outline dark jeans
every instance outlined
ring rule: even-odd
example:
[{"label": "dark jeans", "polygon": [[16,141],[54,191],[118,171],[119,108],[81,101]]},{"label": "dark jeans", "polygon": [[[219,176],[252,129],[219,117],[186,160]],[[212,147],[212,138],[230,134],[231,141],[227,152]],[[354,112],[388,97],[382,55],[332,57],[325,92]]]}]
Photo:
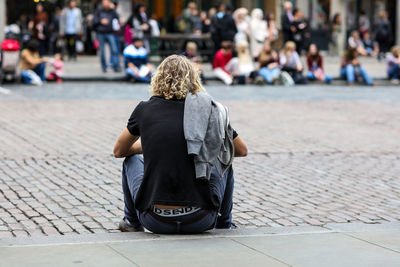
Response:
[{"label": "dark jeans", "polygon": [[173,224],[157,220],[150,212],[141,212],[135,209],[134,201],[142,181],[144,172],[144,165],[142,156],[134,155],[124,159],[122,174],[122,185],[125,205],[124,209],[125,217],[132,225],[137,226],[142,225],[147,229],[155,233],[164,234],[191,234],[204,232],[215,227],[220,228],[227,228],[231,227],[232,217],[231,213],[233,205],[233,194],[234,180],[232,167],[231,166],[221,178],[215,168],[212,169],[210,181],[210,190],[218,196],[220,206],[219,215],[217,211],[211,211],[205,216],[199,220],[189,224],[185,224],[184,222],[196,217],[205,212],[202,209],[194,213],[172,218],[177,224]]},{"label": "dark jeans", "polygon": [[66,45],[68,53],[68,55],[69,59],[76,58],[76,41],[77,35],[75,34],[66,34],[65,37]]},{"label": "dark jeans", "polygon": [[388,73],[389,80],[390,79],[399,79],[400,75],[400,68],[399,64],[396,64],[391,67],[390,68],[387,73]]},{"label": "dark jeans", "polygon": [[307,84],[308,82],[305,76],[302,75],[302,72],[301,72],[294,68],[284,66],[281,70],[284,71],[288,72],[289,74],[293,79],[296,85],[297,84]]},{"label": "dark jeans", "polygon": [[105,56],[105,43],[107,42],[110,48],[110,53],[111,53],[110,57],[110,61],[113,69],[116,70],[120,70],[119,58],[119,54],[116,42],[113,34],[111,33],[97,33],[97,38],[99,42],[100,48],[100,52],[101,66],[103,71],[107,69],[107,64]]}]

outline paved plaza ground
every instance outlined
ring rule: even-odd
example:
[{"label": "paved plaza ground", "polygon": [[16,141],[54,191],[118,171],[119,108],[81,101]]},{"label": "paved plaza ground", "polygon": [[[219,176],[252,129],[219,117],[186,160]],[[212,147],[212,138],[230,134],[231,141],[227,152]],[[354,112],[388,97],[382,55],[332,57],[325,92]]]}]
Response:
[{"label": "paved plaza ground", "polygon": [[[241,228],[307,226],[324,226],[334,223],[356,223],[375,224],[400,221],[400,122],[400,87],[347,87],[331,86],[277,87],[239,86],[229,87],[216,84],[207,86],[209,93],[229,107],[232,125],[249,145],[248,158],[239,158],[234,161],[235,185],[233,220]],[[121,160],[112,158],[112,150],[115,140],[124,127],[131,112],[139,101],[148,98],[148,86],[125,83],[65,83],[60,85],[47,84],[40,88],[20,85],[4,85],[0,94],[0,238],[69,235],[118,232],[117,226],[123,215],[123,199],[120,180]]]}]

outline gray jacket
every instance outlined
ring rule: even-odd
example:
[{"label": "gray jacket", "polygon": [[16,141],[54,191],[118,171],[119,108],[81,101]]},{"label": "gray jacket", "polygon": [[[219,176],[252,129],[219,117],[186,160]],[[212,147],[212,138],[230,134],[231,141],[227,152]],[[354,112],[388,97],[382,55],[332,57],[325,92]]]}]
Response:
[{"label": "gray jacket", "polygon": [[[82,31],[82,16],[81,11],[79,8],[75,7],[74,10],[75,13],[76,11],[75,22],[75,34],[80,34]],[[60,22],[60,32],[61,34],[65,34],[67,19],[68,12],[70,11],[70,8],[67,7],[62,10],[62,12]]]},{"label": "gray jacket", "polygon": [[199,93],[193,94],[189,93],[186,98],[184,110],[184,119],[183,123],[184,133],[187,144],[188,154],[194,156],[194,162],[195,166],[196,178],[210,180],[211,169],[214,165],[221,177],[232,163],[234,154],[233,135],[233,130],[230,125],[227,108],[215,101],[206,93]]}]

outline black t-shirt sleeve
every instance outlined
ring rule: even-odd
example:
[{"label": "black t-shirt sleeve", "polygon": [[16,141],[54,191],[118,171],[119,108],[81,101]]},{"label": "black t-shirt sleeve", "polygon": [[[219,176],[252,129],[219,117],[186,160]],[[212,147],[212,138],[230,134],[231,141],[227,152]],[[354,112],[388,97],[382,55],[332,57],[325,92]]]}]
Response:
[{"label": "black t-shirt sleeve", "polygon": [[132,135],[136,136],[140,136],[140,120],[142,107],[143,102],[140,102],[136,107],[132,113],[129,119],[127,124],[127,128]]},{"label": "black t-shirt sleeve", "polygon": [[233,139],[235,139],[238,135],[238,134],[235,130],[234,128],[233,131]]}]

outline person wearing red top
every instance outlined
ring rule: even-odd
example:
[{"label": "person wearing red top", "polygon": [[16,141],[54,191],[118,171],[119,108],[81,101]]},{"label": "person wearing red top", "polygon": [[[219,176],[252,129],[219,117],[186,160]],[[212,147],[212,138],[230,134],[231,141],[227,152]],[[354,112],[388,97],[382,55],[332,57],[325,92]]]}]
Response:
[{"label": "person wearing red top", "polygon": [[332,79],[333,78],[328,75],[327,76],[324,72],[323,65],[323,59],[316,44],[311,44],[308,51],[307,56],[307,67],[308,65],[307,77],[309,80],[313,80],[324,81],[328,83],[330,83]]},{"label": "person wearing red top", "polygon": [[213,70],[216,77],[224,82],[225,84],[230,85],[233,83],[233,75],[232,70],[234,69],[232,58],[232,52],[233,46],[232,42],[228,41],[223,41],[221,44],[221,49],[218,50],[214,57],[213,64]]}]

